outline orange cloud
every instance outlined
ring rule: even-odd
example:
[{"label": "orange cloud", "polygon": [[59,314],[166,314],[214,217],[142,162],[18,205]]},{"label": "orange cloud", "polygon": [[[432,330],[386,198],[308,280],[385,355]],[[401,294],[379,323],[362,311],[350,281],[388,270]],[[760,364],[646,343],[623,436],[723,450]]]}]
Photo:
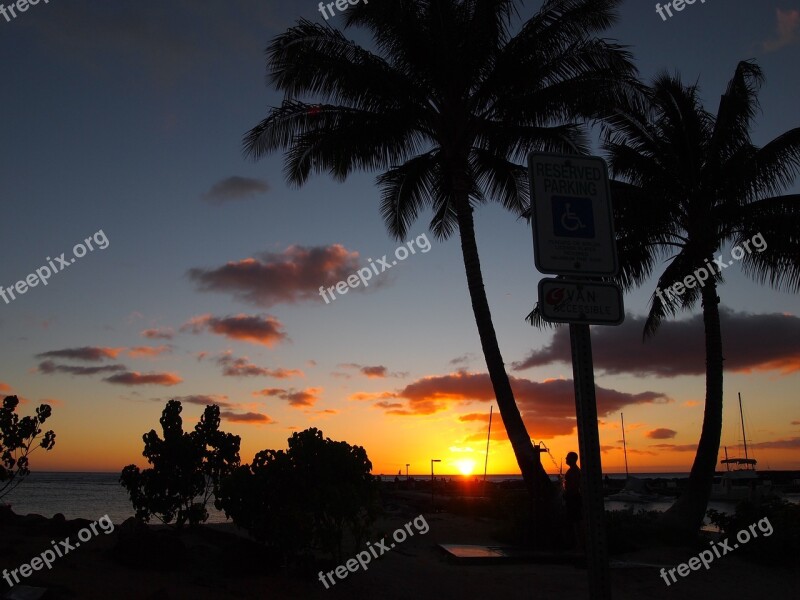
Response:
[{"label": "orange cloud", "polygon": [[[223,408],[233,408],[235,405],[230,402],[228,395],[207,394],[176,396],[172,398],[183,403],[185,403],[203,406],[213,405],[217,405]],[[156,401],[163,402],[163,399],[153,399]]]},{"label": "orange cloud", "polygon": [[127,369],[123,364],[117,364],[89,367],[56,364],[52,361],[48,360],[40,363],[38,367],[38,371],[45,374],[52,374],[58,372],[81,376],[89,376],[102,373],[126,371]]},{"label": "orange cloud", "polygon": [[129,386],[148,385],[173,386],[184,381],[178,376],[171,373],[141,373],[134,371],[128,371],[104,378],[104,381],[111,383]]},{"label": "orange cloud", "polygon": [[258,316],[251,316],[243,314],[219,318],[211,315],[202,315],[193,318],[181,327],[182,331],[187,330],[197,334],[207,329],[216,334],[237,340],[271,347],[288,339],[287,335],[283,330],[283,326],[278,319],[270,315]]},{"label": "orange cloud", "polygon": [[160,345],[155,347],[149,346],[140,346],[129,348],[127,351],[128,356],[132,358],[141,358],[145,357],[147,358],[159,356],[161,354],[172,352],[172,347],[167,345]]},{"label": "orange cloud", "polygon": [[[338,364],[337,366],[341,368],[356,369],[368,378],[405,377],[409,374],[407,373],[389,373],[388,368],[382,365],[366,366],[354,363]],[[333,374],[335,375],[342,376],[346,378],[350,378],[346,375],[342,374]]]},{"label": "orange cloud", "polygon": [[771,52],[796,43],[800,40],[800,10],[792,9],[784,11],[780,8],[776,8],[776,37],[763,42],[762,47],[767,52]]},{"label": "orange cloud", "polygon": [[310,387],[301,391],[297,391],[293,389],[288,390],[280,388],[267,388],[253,393],[253,395],[269,397],[276,397],[287,401],[289,405],[294,407],[313,406],[314,403],[319,400],[319,395],[324,389],[320,387]]},{"label": "orange cloud", "polygon": [[670,439],[674,438],[677,434],[677,432],[673,430],[665,428],[657,428],[646,433],[645,437],[652,439]]},{"label": "orange cloud", "polygon": [[88,361],[101,361],[109,358],[114,360],[125,348],[98,347],[90,346],[83,346],[85,347],[69,348],[45,352],[36,355],[37,358],[57,358]]},{"label": "orange cloud", "polygon": [[230,411],[224,411],[220,413],[220,417],[230,422],[245,423],[270,424],[276,423],[272,418],[264,414],[251,412],[241,413],[237,413]]},{"label": "orange cloud", "polygon": [[287,379],[293,377],[304,377],[304,373],[300,370],[296,369],[286,369],[282,368],[272,369],[261,367],[251,363],[247,357],[235,358],[229,350],[216,359],[218,364],[223,367],[223,375],[235,377],[256,376],[266,376],[281,379]]},{"label": "orange cloud", "polygon": [[13,388],[7,384],[3,382],[0,382],[0,392],[10,392]]},{"label": "orange cloud", "polygon": [[170,328],[163,328],[161,329],[148,329],[144,330],[139,334],[143,337],[150,339],[157,339],[170,340],[174,338],[174,330]]},{"label": "orange cloud", "polygon": [[269,307],[281,303],[293,304],[302,301],[323,301],[319,296],[319,287],[332,284],[345,279],[359,268],[358,253],[349,251],[342,245],[314,247],[290,246],[281,253],[264,253],[255,258],[251,257],[227,263],[215,269],[192,268],[188,273],[190,278],[196,282],[200,291],[218,291],[231,293],[237,299],[259,306]]},{"label": "orange cloud", "polygon": [[[424,377],[394,393],[352,395],[351,399],[367,399],[388,398],[406,400],[399,408],[396,402],[381,401],[375,405],[386,410],[387,414],[404,416],[433,414],[450,408],[454,405],[493,401],[495,396],[488,374],[460,371],[446,375]],[[510,377],[510,382],[523,418],[532,437],[542,439],[571,434],[575,427],[575,410],[573,381],[564,379],[553,379],[541,382],[536,382],[520,378]],[[632,394],[598,386],[596,391],[598,416],[604,416],[618,412],[623,406],[671,401],[665,394],[651,391]],[[483,417],[463,415],[463,421],[484,421]],[[497,435],[497,439],[504,439],[505,433],[493,429],[493,435]],[[485,438],[485,434],[477,434],[474,439]]]}]

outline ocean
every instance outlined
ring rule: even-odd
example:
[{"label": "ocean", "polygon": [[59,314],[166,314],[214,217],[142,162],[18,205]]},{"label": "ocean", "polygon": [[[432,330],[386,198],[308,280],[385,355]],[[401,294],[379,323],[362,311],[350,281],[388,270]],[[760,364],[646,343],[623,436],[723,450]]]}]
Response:
[{"label": "ocean", "polygon": [[[26,479],[0,501],[11,505],[13,511],[18,514],[36,513],[49,518],[58,513],[62,513],[68,519],[80,518],[96,520],[107,514],[114,524],[118,524],[135,515],[127,493],[119,482],[119,473],[32,472]],[[225,514],[213,508],[213,498],[207,507],[209,514],[209,523],[217,523],[226,522]],[[156,524],[161,522],[154,518],[150,522]]]},{"label": "ocean", "polygon": [[[33,472],[10,494],[3,498],[2,502],[10,504],[16,514],[34,513],[49,517],[61,512],[68,519],[81,518],[96,520],[107,514],[116,525],[135,515],[126,491],[119,483],[119,473]],[[636,473],[637,478],[686,478],[688,473]],[[221,523],[228,522],[224,514],[213,507],[212,500],[207,507],[209,514],[209,523]],[[520,480],[521,476],[517,474],[504,475],[488,475],[486,481],[499,482],[506,480]],[[670,505],[669,501],[644,505],[649,510],[666,510]],[[731,504],[711,502],[708,507],[726,512],[733,508]],[[617,510],[627,507],[624,503],[607,501],[606,509]],[[625,479],[625,474],[609,474],[610,479]],[[395,477],[383,474],[382,481],[393,481]],[[446,479],[459,479],[462,475],[445,475]],[[424,476],[414,476],[418,479],[428,479]],[[150,523],[159,523],[158,519],[152,519]]]}]

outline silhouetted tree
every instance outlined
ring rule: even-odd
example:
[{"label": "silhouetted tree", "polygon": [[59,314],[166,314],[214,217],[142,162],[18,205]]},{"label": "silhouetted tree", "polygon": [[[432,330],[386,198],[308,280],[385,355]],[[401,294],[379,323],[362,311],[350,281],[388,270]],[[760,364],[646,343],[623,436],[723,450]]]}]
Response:
[{"label": "silhouetted tree", "polygon": [[602,117],[615,104],[618,88],[635,73],[628,52],[618,45],[593,37],[613,24],[619,0],[545,0],[540,9],[512,35],[512,26],[523,2],[513,0],[396,0],[353,5],[343,16],[346,27],[359,26],[371,31],[377,51],[368,51],[329,26],[304,20],[273,40],[267,50],[269,79],[284,95],[284,101],[245,136],[245,152],[258,159],[278,149],[285,149],[285,175],[290,184],[303,185],[311,173],[327,171],[339,181],[358,169],[383,171],[376,181],[382,191],[381,212],[390,235],[402,240],[423,209],[432,210],[431,230],[442,241],[458,233],[472,307],[486,364],[501,416],[527,488],[535,498],[552,495],[553,487],[535,452],[514,397],[495,332],[483,280],[475,234],[474,207],[495,201],[516,215],[524,214],[529,204],[525,160],[531,150],[585,152],[588,148],[583,129],[575,122]]},{"label": "silhouetted tree", "polygon": [[5,396],[0,412],[0,499],[8,494],[14,489],[30,474],[28,457],[31,452],[40,447],[48,451],[55,447],[55,434],[51,429],[45,433],[38,445],[34,445],[34,441],[42,432],[40,425],[44,423],[51,415],[52,409],[48,404],[41,404],[36,410],[36,415],[19,418],[15,411],[19,403],[18,396]]},{"label": "silhouetted tree", "polygon": [[153,467],[140,471],[136,465],[127,465],[121,473],[120,482],[127,489],[138,519],[148,521],[152,515],[168,525],[174,520],[178,528],[186,524],[195,525],[205,521],[208,517],[206,506],[210,497],[218,493],[221,480],[239,466],[240,437],[219,431],[220,420],[219,407],[215,405],[207,406],[194,431],[187,433],[183,431],[181,414],[182,408],[180,401],[170,400],[164,408],[160,421],[163,431],[163,439],[153,430],[143,436],[145,447],[143,453]]},{"label": "silhouetted tree", "polygon": [[376,482],[370,473],[372,466],[364,448],[325,438],[320,430],[311,428],[289,437],[287,451],[264,450],[256,454],[252,464],[241,467],[223,481],[216,506],[257,539],[278,547],[288,555],[312,549],[321,549],[340,559],[344,532],[350,531],[359,546],[375,517],[377,506]]},{"label": "silhouetted tree", "polygon": [[[778,290],[800,291],[800,195],[780,195],[800,172],[800,127],[787,131],[760,148],[751,143],[750,129],[758,107],[757,95],[764,78],[759,67],[748,60],[739,63],[714,116],[703,108],[696,84],[686,86],[678,76],[659,75],[650,88],[634,96],[610,121],[604,146],[609,153],[610,172],[624,181],[612,185],[621,268],[620,283],[629,289],[647,282],[663,259],[667,264],[658,280],[643,333],[646,338],[655,334],[663,320],[701,304],[705,331],[706,395],[702,431],[686,489],[665,514],[662,525],[685,535],[695,534],[701,525],[710,495],[720,445],[723,398],[723,355],[718,290],[723,281],[720,252],[727,243],[741,247],[740,263],[745,274]],[[670,294],[663,291],[687,280],[682,294]],[[709,274],[703,285],[696,285],[699,268]]]}]

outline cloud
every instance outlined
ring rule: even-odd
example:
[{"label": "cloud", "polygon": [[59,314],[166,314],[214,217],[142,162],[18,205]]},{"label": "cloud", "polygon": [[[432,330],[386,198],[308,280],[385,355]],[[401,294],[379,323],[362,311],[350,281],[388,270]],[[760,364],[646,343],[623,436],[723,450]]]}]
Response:
[{"label": "cloud", "polygon": [[475,358],[475,355],[472,353],[467,353],[450,360],[449,364],[456,366],[461,365],[465,365]]},{"label": "cloud", "polygon": [[[347,363],[336,365],[341,368],[355,369],[368,378],[379,378],[394,377],[403,378],[409,374],[405,372],[401,373],[389,373],[387,367],[381,365],[371,366],[366,366],[354,363]],[[349,378],[346,374],[336,373],[331,375]]]},{"label": "cloud", "polygon": [[795,421],[791,421],[791,425],[800,425],[800,420],[793,420]]},{"label": "cloud", "polygon": [[680,452],[696,452],[697,448],[697,444],[685,444],[681,445],[662,443],[660,444],[654,444],[650,445],[650,447],[659,449],[664,450]]},{"label": "cloud", "polygon": [[766,40],[762,44],[763,50],[767,52],[775,51],[784,47],[798,43],[800,40],[800,10],[792,9],[784,11],[780,8],[776,8],[776,38]]},{"label": "cloud", "polygon": [[[206,394],[208,395],[201,394],[197,395],[176,396],[172,398],[181,402],[182,403],[204,406],[213,405],[217,405],[222,408],[232,408],[236,406],[229,401],[229,397],[226,395]],[[153,399],[157,401],[164,401],[161,399]]]},{"label": "cloud", "polygon": [[232,176],[215,183],[212,187],[202,198],[211,204],[220,205],[226,203],[250,198],[258,194],[266,193],[270,188],[266,181],[258,179],[236,176]]},{"label": "cloud", "polygon": [[762,449],[796,449],[800,448],[800,437],[796,437],[788,439],[760,442],[751,444],[751,447]]},{"label": "cloud", "polygon": [[169,353],[172,351],[172,347],[168,345],[160,345],[155,347],[149,346],[141,346],[129,348],[127,351],[127,355],[132,358],[146,358],[155,357],[165,353]]},{"label": "cloud", "polygon": [[300,370],[296,369],[286,369],[282,368],[272,369],[261,367],[249,362],[248,357],[235,358],[229,350],[215,360],[223,367],[223,375],[235,377],[258,376],[266,376],[281,379],[287,379],[293,377],[304,377],[304,373]]},{"label": "cloud", "polygon": [[134,371],[128,371],[104,378],[104,380],[110,383],[129,386],[148,385],[173,386],[183,381],[180,377],[172,373],[141,373]]},{"label": "cloud", "polygon": [[[599,327],[592,330],[594,366],[608,374],[630,373],[639,376],[673,377],[684,375],[705,375],[704,329],[701,314],[686,320],[664,322],[654,337],[642,342],[644,317],[627,316],[625,322],[617,327]],[[720,314],[726,371],[743,373],[758,371],[779,371],[782,376],[800,371],[800,317],[778,313],[764,314],[751,314],[723,309]],[[539,350],[534,350],[522,361],[512,364],[515,371],[561,362],[571,363],[569,331],[563,327],[557,329],[549,345]],[[763,339],[770,339],[770,344],[764,344]]]},{"label": "cloud", "polygon": [[60,373],[64,373],[81,376],[89,376],[104,373],[108,373],[126,371],[128,368],[121,364],[116,364],[91,367],[86,367],[67,365],[61,365],[48,360],[40,363],[38,367],[39,372],[46,374]]},{"label": "cloud", "polygon": [[220,417],[230,422],[245,423],[272,424],[276,423],[272,418],[264,414],[251,412],[241,413],[237,413],[230,411],[221,411]]},{"label": "cloud", "polygon": [[287,335],[283,330],[283,326],[277,318],[269,315],[259,315],[251,316],[242,314],[232,316],[222,317],[216,317],[209,315],[202,315],[193,318],[181,327],[181,331],[190,331],[196,334],[206,330],[232,339],[271,347],[288,339]]},{"label": "cloud", "polygon": [[291,246],[281,253],[264,253],[255,258],[248,258],[227,263],[215,269],[192,268],[187,273],[201,291],[216,291],[230,293],[238,300],[259,306],[268,307],[281,303],[293,304],[303,301],[322,301],[319,295],[319,287],[344,280],[358,269],[358,253],[348,251],[343,245],[336,244],[329,246],[308,247]]},{"label": "cloud", "polygon": [[349,398],[351,400],[366,400],[387,399],[398,398],[397,394],[390,392],[379,392],[375,393],[363,392],[353,393]]},{"label": "cloud", "polygon": [[670,439],[674,438],[677,434],[677,432],[673,430],[665,428],[657,428],[646,433],[645,436],[650,439]]},{"label": "cloud", "polygon": [[174,330],[171,328],[158,328],[154,329],[145,329],[139,334],[143,337],[150,339],[155,339],[172,340],[174,337]]},{"label": "cloud", "polygon": [[472,413],[468,414],[459,416],[459,421],[464,422],[476,421],[487,422],[489,421],[489,415],[484,413]]},{"label": "cloud", "polygon": [[253,395],[269,397],[276,397],[287,401],[290,406],[296,407],[313,406],[319,399],[319,395],[324,389],[320,387],[309,387],[304,390],[298,391],[293,389],[271,388],[267,388],[253,393]]},{"label": "cloud", "polygon": [[[402,416],[428,415],[443,411],[454,406],[465,405],[474,402],[491,402],[496,399],[488,374],[459,371],[445,375],[424,377],[395,392],[383,392],[382,401],[375,404],[390,414]],[[573,381],[564,379],[553,379],[537,382],[510,376],[510,382],[523,418],[532,437],[539,439],[571,434],[575,428],[575,410]],[[596,391],[598,416],[605,416],[618,412],[623,406],[669,402],[669,397],[662,393],[650,391],[633,394],[597,386]],[[353,394],[350,399],[373,399],[381,397],[377,394]],[[484,421],[481,417],[462,414],[464,421]],[[503,431],[495,432],[493,426],[493,436],[497,433],[496,439],[506,439]],[[466,441],[478,440],[486,435],[481,432]],[[404,400],[402,407],[396,407],[397,400]],[[387,402],[393,398],[395,402]]]},{"label": "cloud", "polygon": [[36,355],[37,358],[59,358],[95,362],[107,359],[115,359],[126,348],[97,347],[91,346],[83,346],[85,347],[69,348],[45,352]]},{"label": "cloud", "polygon": [[0,382],[0,392],[9,392],[13,389],[12,388],[11,386],[3,382]]}]

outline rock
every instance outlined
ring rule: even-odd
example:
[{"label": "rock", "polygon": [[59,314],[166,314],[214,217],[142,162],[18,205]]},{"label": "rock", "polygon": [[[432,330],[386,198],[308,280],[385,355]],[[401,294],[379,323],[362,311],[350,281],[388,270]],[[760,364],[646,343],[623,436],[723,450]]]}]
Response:
[{"label": "rock", "polygon": [[186,564],[187,551],[184,543],[173,530],[163,529],[156,530],[132,517],[116,528],[117,541],[112,553],[116,560],[124,565],[137,568],[170,571],[182,568]]}]

